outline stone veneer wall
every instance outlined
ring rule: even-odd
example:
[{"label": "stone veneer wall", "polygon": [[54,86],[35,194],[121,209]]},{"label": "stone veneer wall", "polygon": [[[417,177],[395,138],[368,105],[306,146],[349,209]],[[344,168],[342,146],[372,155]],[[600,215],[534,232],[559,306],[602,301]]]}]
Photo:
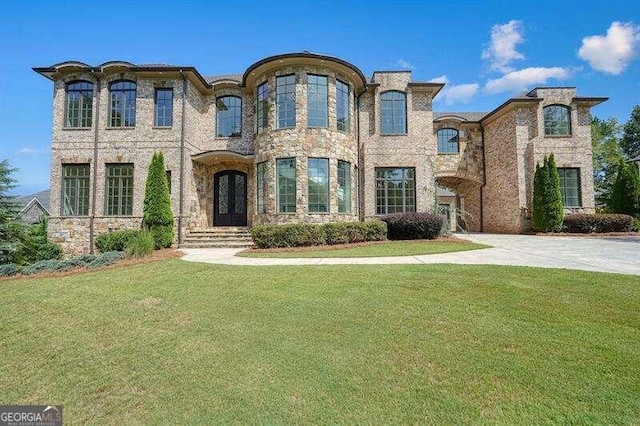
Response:
[{"label": "stone veneer wall", "polygon": [[[94,87],[93,124],[92,128],[64,128],[65,83],[79,79],[96,82],[91,74],[71,74],[55,82],[54,91],[53,141],[52,146],[50,218],[48,225],[48,235],[51,240],[60,244],[67,255],[89,252],[89,217],[62,217],[61,197],[55,195],[62,193],[62,164],[90,164],[90,204],[93,199],[93,179],[95,173],[97,178],[94,229],[95,235],[112,230],[140,227],[147,170],[154,152],[163,151],[166,169],[172,171],[171,199],[174,215],[178,216],[179,188],[182,80],[148,78],[142,79],[131,73],[113,73],[100,81],[100,93]],[[133,216],[116,217],[105,215],[106,163],[134,163]],[[108,83],[122,79],[137,80],[136,123],[134,128],[107,128],[109,104]],[[173,126],[169,128],[154,128],[154,87],[174,87]],[[93,150],[96,124],[98,128],[98,147],[97,168],[93,161]],[[96,102],[100,102],[98,123],[96,123]]]},{"label": "stone veneer wall", "polygon": [[486,183],[483,189],[483,231],[488,232],[515,233],[520,232],[520,204],[518,182],[518,172],[516,142],[516,126],[515,111],[509,111],[499,117],[484,124],[485,164]]},{"label": "stone veneer wall", "polygon": [[[415,167],[416,211],[423,212],[433,212],[436,204],[435,191],[435,171],[434,158],[437,152],[433,126],[432,100],[428,93],[408,85],[411,78],[410,72],[375,72],[373,81],[379,86],[372,86],[360,97],[360,129],[361,147],[363,155],[361,166],[363,170],[362,200],[364,217],[376,217],[376,204],[375,169],[379,167]],[[380,93],[391,90],[397,90],[407,94],[407,135],[382,135],[380,129]]]},{"label": "stone veneer wall", "polygon": [[[358,160],[356,133],[356,123],[353,82],[350,78],[330,68],[310,66],[287,66],[258,76],[256,86],[268,81],[270,107],[268,113],[268,127],[255,136],[253,149],[255,153],[254,165],[265,161],[266,194],[264,198],[266,213],[259,214],[253,209],[253,223],[333,222],[338,221],[357,220],[356,194],[357,182],[356,167]],[[308,157],[329,158],[329,213],[308,213],[308,161]],[[312,128],[307,126],[307,73],[328,76],[328,128]],[[296,213],[277,213],[276,162],[278,158],[296,158]],[[296,74],[296,127],[276,129],[276,76]],[[338,131],[336,120],[336,79],[349,83],[351,88],[350,106],[350,127],[348,132]],[[349,162],[351,166],[351,213],[338,213],[337,191],[338,187],[337,165],[339,160]]]}]

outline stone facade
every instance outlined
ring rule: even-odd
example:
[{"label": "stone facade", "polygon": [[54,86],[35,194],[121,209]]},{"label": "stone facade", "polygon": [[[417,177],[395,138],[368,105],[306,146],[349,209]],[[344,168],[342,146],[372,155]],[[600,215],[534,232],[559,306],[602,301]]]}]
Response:
[{"label": "stone facade", "polygon": [[[171,198],[178,244],[190,230],[215,226],[214,175],[231,170],[246,175],[246,223],[250,226],[261,223],[321,222],[367,219],[377,216],[380,200],[375,171],[380,168],[411,168],[414,172],[414,205],[416,211],[434,211],[438,203],[436,184],[448,188],[456,195],[440,201],[453,205],[459,211],[458,226],[472,231],[521,232],[530,227],[531,191],[535,163],[552,151],[559,166],[580,169],[581,205],[570,210],[590,212],[594,210],[590,133],[590,108],[605,99],[578,97],[574,88],[538,88],[521,97],[514,98],[489,113],[433,113],[432,103],[443,84],[414,82],[409,71],[376,72],[367,80],[358,68],[340,59],[306,52],[269,57],[250,66],[244,74],[204,78],[194,68],[163,65],[135,65],[124,62],[110,62],[94,67],[74,61],[33,70],[54,81],[50,219],[48,236],[70,254],[92,251],[91,242],[98,234],[120,229],[140,227],[147,169],[154,151],[162,151],[171,177]],[[130,216],[110,216],[106,210],[106,165],[122,163],[133,164],[133,208]],[[65,216],[62,201],[63,165],[89,164],[89,213],[82,216]],[[136,82],[135,127],[110,127],[110,83],[122,80]],[[93,85],[92,122],[90,127],[67,127],[68,102],[67,83],[81,80]],[[309,213],[308,158],[329,159],[329,210],[325,213]],[[296,158],[296,181],[295,212],[278,213],[276,161],[281,158]],[[385,135],[381,123],[381,94],[392,91],[403,93],[405,101],[406,133]],[[327,127],[312,127],[308,124],[308,74],[327,77]],[[278,129],[276,78],[286,75],[295,75],[295,125]],[[220,138],[216,132],[219,98],[232,95],[241,99],[241,134]],[[543,107],[556,104],[568,106],[571,118],[571,133],[562,137],[545,136]],[[162,87],[173,89],[172,126],[155,127],[155,92]],[[345,213],[338,213],[338,161],[350,163],[350,209]],[[349,86],[349,128],[338,131],[336,89],[337,80]],[[256,89],[266,81],[269,90],[266,127],[257,132]],[[458,132],[458,153],[439,153],[437,140],[440,129],[453,129]],[[264,163],[264,213],[257,210],[256,166]]]}]

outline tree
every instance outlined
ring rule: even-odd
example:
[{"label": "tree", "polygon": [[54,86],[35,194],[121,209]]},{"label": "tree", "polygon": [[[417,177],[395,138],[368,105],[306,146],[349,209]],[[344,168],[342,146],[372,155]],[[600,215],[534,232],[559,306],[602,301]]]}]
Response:
[{"label": "tree", "polygon": [[17,207],[14,201],[14,197],[9,195],[9,191],[17,186],[17,182],[12,175],[17,169],[11,168],[7,159],[0,162],[0,264],[11,263],[20,263],[20,254],[24,245],[26,234],[26,228],[24,223],[17,217]]},{"label": "tree", "polygon": [[147,175],[143,213],[143,224],[149,230],[153,237],[156,249],[167,247],[171,245],[174,236],[173,227],[173,217],[163,156],[162,152],[156,152],[153,157]]},{"label": "tree", "polygon": [[603,210],[610,210],[610,203],[611,189],[616,177],[618,163],[623,154],[620,144],[621,127],[614,117],[604,120],[594,117],[591,124],[592,136],[593,166],[594,186],[594,190],[597,207]]},{"label": "tree", "polygon": [[614,213],[618,213],[627,214],[636,217],[640,216],[640,179],[637,168],[634,164],[628,163],[620,158],[618,165],[616,179],[612,187],[611,198],[611,208]]},{"label": "tree", "polygon": [[640,105],[635,105],[632,111],[630,119],[624,126],[621,144],[622,149],[628,160],[638,157],[640,154]]},{"label": "tree", "polygon": [[538,163],[536,166],[536,170],[534,178],[533,203],[533,225],[534,229],[544,232],[559,232],[562,228],[564,214],[558,174],[553,154],[544,157],[542,166]]}]

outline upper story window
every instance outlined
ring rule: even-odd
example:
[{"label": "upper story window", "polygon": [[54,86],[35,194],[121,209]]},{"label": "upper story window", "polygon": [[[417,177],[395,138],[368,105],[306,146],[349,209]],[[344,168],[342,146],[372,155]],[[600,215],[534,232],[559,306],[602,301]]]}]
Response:
[{"label": "upper story window", "polygon": [[276,104],[277,128],[295,127],[296,117],[296,110],[295,106],[296,98],[295,88],[296,86],[295,82],[296,76],[294,75],[276,77]]},{"label": "upper story window", "polygon": [[117,81],[110,84],[109,88],[110,96],[109,121],[108,120],[109,127],[134,127],[136,116],[136,94],[137,86],[135,82],[131,81]]},{"label": "upper story window", "polygon": [[566,136],[571,135],[571,131],[570,108],[563,105],[551,105],[543,108],[544,126],[545,135],[555,135]]},{"label": "upper story window", "polygon": [[257,87],[256,100],[257,104],[256,107],[257,117],[256,121],[257,123],[256,128],[257,134],[268,127],[269,103],[269,89],[268,82],[265,82]]},{"label": "upper story window", "polygon": [[65,127],[80,128],[92,126],[93,87],[93,83],[86,81],[76,81],[66,84],[66,114]]},{"label": "upper story window", "polygon": [[350,124],[350,110],[349,106],[350,98],[350,86],[338,80],[336,82],[336,106],[337,130],[348,132]]},{"label": "upper story window", "polygon": [[232,96],[218,97],[216,102],[217,114],[217,137],[237,137],[241,135],[242,119],[242,101],[240,97]]},{"label": "upper story window", "polygon": [[308,79],[307,105],[308,125],[310,127],[328,127],[328,82],[326,76],[322,76],[309,74],[307,77]]},{"label": "upper story window", "polygon": [[459,134],[458,130],[451,128],[444,128],[437,131],[438,152],[440,154],[457,154],[459,151]]},{"label": "upper story window", "polygon": [[406,109],[406,94],[398,91],[390,91],[382,93],[380,96],[381,108],[381,134],[386,135],[403,134],[407,134]]},{"label": "upper story window", "polygon": [[158,127],[172,127],[173,109],[173,88],[156,88],[154,100],[155,106],[155,120],[154,125]]}]

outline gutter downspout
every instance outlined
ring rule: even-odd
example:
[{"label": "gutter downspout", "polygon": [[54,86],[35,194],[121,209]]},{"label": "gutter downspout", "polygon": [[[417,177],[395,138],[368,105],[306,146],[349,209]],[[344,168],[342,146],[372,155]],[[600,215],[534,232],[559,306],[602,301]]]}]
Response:
[{"label": "gutter downspout", "polygon": [[481,132],[482,140],[482,155],[483,153],[482,161],[483,179],[483,183],[480,188],[480,232],[484,232],[484,220],[483,216],[484,206],[484,201],[483,190],[486,184],[486,175],[485,152],[485,134],[484,127],[481,123],[482,128]]},{"label": "gutter downspout", "polygon": [[98,149],[98,145],[100,109],[101,81],[99,78],[96,78],[96,84],[97,88],[96,93],[96,107],[95,111],[94,134],[93,165],[93,176],[92,199],[92,204],[90,220],[89,240],[90,248],[89,253],[94,254],[94,224],[96,212],[97,185]]},{"label": "gutter downspout", "polygon": [[184,151],[185,147],[185,140],[186,118],[185,114],[186,108],[187,86],[187,80],[182,69],[179,71],[183,81],[182,88],[182,109],[181,128],[180,151],[180,174],[179,197],[178,235],[178,245],[182,245],[183,239],[182,233],[183,227],[183,221],[184,201],[183,197],[184,191],[184,171],[185,155]]},{"label": "gutter downspout", "polygon": [[366,91],[366,90],[356,96],[356,103],[355,107],[356,111],[356,138],[358,149],[358,195],[357,193],[358,201],[358,215],[360,221],[364,221],[364,202],[363,198],[364,192],[364,154],[364,150],[361,145],[360,130],[360,98]]}]

